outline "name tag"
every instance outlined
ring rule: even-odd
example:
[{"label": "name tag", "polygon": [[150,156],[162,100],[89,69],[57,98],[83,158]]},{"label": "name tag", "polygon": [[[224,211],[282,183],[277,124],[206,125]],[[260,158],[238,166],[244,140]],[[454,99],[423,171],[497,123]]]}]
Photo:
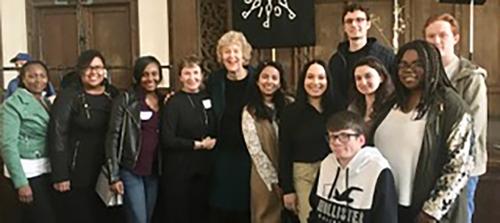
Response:
[{"label": "name tag", "polygon": [[212,107],[211,100],[209,99],[206,99],[202,100],[202,103],[205,109],[210,109]]},{"label": "name tag", "polygon": [[151,111],[141,111],[140,114],[140,119],[143,121],[150,120],[153,115],[153,112]]}]

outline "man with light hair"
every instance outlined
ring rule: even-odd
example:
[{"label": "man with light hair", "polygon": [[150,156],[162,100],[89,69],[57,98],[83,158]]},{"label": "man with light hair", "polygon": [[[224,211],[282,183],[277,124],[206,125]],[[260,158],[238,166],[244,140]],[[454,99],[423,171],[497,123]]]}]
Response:
[{"label": "man with light hair", "polygon": [[476,136],[476,142],[474,158],[474,165],[467,186],[468,212],[468,222],[472,222],[472,217],[474,210],[474,195],[478,181],[478,177],[486,172],[487,162],[486,132],[487,126],[487,88],[485,80],[487,76],[486,70],[474,64],[467,59],[459,56],[455,53],[454,48],[460,39],[458,22],[452,15],[446,13],[433,16],[427,19],[424,28],[424,36],[427,41],[435,46],[439,49],[444,67],[449,78],[459,94],[469,106],[474,119],[474,129]]}]

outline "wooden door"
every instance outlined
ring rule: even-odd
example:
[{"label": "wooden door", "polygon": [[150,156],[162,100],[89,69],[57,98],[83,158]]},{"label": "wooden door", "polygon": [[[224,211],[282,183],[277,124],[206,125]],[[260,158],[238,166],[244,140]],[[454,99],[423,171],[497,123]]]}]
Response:
[{"label": "wooden door", "polygon": [[96,49],[102,52],[105,57],[108,69],[109,80],[117,87],[123,89],[131,85],[131,66],[138,53],[137,10],[137,0],[81,0],[77,2],[73,0],[64,1],[44,0],[27,0],[28,46],[31,53],[36,57],[46,62],[50,69],[50,80],[57,88],[63,76],[74,68],[79,53],[87,49]]}]

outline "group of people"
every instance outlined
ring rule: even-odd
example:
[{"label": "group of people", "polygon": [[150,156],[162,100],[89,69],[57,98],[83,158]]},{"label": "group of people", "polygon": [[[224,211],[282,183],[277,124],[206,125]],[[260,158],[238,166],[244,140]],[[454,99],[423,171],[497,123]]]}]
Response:
[{"label": "group of people", "polygon": [[283,66],[278,62],[264,60],[254,69],[250,64],[252,47],[241,32],[228,31],[217,42],[217,60],[223,67],[204,78],[199,57],[191,56],[185,57],[177,67],[181,90],[165,97],[157,88],[163,74],[160,63],[154,56],[144,56],[136,59],[132,73],[134,82],[130,88],[121,92],[107,82],[105,57],[97,50],[85,50],[77,60],[76,73],[79,78],[60,91],[52,104],[43,92],[47,89],[49,69],[42,61],[30,60],[20,68],[18,89],[0,106],[0,150],[5,166],[5,173],[18,197],[25,222],[116,222],[116,210],[105,206],[95,191],[97,178],[103,168],[109,171],[110,191],[124,196],[124,211],[128,223],[151,223],[154,215],[158,222],[267,223],[294,222],[306,223],[363,222],[471,222],[474,205],[473,199],[478,177],[486,171],[485,129],[487,120],[485,70],[458,56],[453,51],[459,39],[458,22],[448,13],[429,18],[424,28],[424,40],[415,40],[403,45],[396,54],[366,35],[371,25],[368,9],[354,3],[345,9],[342,19],[347,40],[340,44],[328,63],[318,60],[307,62],[299,75],[295,98],[288,94]]}]

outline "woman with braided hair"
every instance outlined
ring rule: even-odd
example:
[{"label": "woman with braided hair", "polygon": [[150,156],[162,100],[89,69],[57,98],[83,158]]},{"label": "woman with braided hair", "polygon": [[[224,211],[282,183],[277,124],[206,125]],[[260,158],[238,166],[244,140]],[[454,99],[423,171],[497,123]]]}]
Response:
[{"label": "woman with braided hair", "polygon": [[430,44],[420,39],[406,44],[399,49],[396,59],[397,66],[395,76],[396,97],[393,103],[389,103],[385,117],[375,121],[374,144],[388,160],[392,168],[399,197],[399,222],[465,222],[467,216],[465,195],[460,193],[466,184],[471,165],[471,149],[473,145],[473,138],[472,119],[467,106],[453,88],[444,70],[438,50]]}]

